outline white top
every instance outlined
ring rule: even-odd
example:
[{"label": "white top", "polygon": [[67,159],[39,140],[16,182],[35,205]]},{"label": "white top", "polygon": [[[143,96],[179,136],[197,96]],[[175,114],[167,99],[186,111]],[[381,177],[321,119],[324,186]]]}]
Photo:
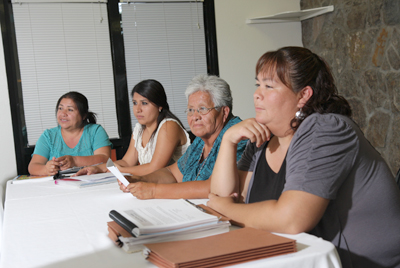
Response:
[{"label": "white top", "polygon": [[185,133],[187,141],[186,144],[176,147],[173,153],[172,157],[169,162],[168,165],[175,163],[186,151],[190,144],[190,139],[189,135],[180,125],[177,120],[170,118],[166,118],[161,121],[157,130],[153,138],[149,140],[149,141],[144,148],[142,142],[142,125],[137,122],[134,128],[132,137],[135,142],[135,146],[138,153],[138,159],[140,164],[145,164],[150,163],[154,154],[156,146],[158,135],[161,128],[164,123],[168,121],[173,121],[177,123],[182,129]]},{"label": "white top", "polygon": [[[63,187],[55,185],[53,181],[13,184],[9,180],[7,184],[3,226],[2,245],[0,263],[0,268],[41,267],[51,268],[70,267],[79,268],[94,267],[99,268],[118,267],[157,268],[153,264],[146,260],[140,252],[128,254],[122,249],[115,246],[108,236],[107,222],[112,220],[108,215],[111,210],[123,210],[162,204],[173,200],[158,199],[142,200],[134,198],[129,194],[121,192],[117,182],[108,184],[84,188]],[[280,256],[248,262],[233,266],[237,268],[262,268],[266,267],[283,268],[341,268],[340,262],[334,244],[305,233],[295,235],[282,235],[289,238],[297,240],[297,246],[298,252]],[[206,203],[207,199],[193,199],[193,204]]]}]

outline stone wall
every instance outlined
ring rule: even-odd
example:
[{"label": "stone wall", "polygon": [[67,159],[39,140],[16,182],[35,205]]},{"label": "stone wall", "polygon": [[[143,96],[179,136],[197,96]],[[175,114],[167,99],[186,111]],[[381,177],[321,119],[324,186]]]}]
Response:
[{"label": "stone wall", "polygon": [[301,10],[331,5],[335,6],[334,11],[314,18],[302,21],[302,27],[303,45],[324,58],[331,66],[339,92],[348,100],[353,110],[353,118],[359,125],[372,145],[379,151],[388,163],[394,175],[400,167],[400,30],[400,0],[301,0]]}]

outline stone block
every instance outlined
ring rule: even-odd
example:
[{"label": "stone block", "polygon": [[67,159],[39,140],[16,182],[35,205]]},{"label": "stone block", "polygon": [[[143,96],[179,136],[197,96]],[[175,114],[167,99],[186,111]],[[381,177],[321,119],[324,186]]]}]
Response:
[{"label": "stone block", "polygon": [[390,46],[387,51],[387,57],[390,65],[393,69],[398,70],[400,69],[400,57],[398,53],[393,47],[394,46]]},{"label": "stone block", "polygon": [[385,0],[383,4],[382,12],[383,14],[383,20],[386,25],[396,25],[400,24],[400,15],[399,17],[400,11],[400,1],[396,0]]},{"label": "stone block", "polygon": [[[386,146],[386,137],[387,137],[390,125],[391,116],[388,114],[380,111],[376,111],[371,117],[368,123],[369,127],[366,133],[367,140],[368,139],[374,147],[382,147],[382,148]],[[378,127],[373,127],[375,126],[380,126]]]},{"label": "stone block", "polygon": [[370,54],[372,46],[372,42],[367,33],[362,31],[359,31],[355,33],[349,34],[347,45],[348,45],[348,52],[352,68],[358,70],[367,66],[371,58]]},{"label": "stone block", "polygon": [[380,33],[376,40],[375,48],[374,53],[372,57],[372,64],[377,67],[381,66],[382,63],[384,58],[384,54],[386,47],[388,39],[388,32],[384,27],[380,32]]}]

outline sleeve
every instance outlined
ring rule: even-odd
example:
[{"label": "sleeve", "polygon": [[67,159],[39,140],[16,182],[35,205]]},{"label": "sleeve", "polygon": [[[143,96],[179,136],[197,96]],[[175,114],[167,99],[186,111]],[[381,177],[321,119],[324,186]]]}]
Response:
[{"label": "sleeve", "polygon": [[40,155],[48,159],[49,161],[51,150],[52,143],[51,145],[50,142],[51,139],[50,139],[48,130],[45,130],[39,138],[35,145],[35,149],[34,150],[33,155],[35,154]]},{"label": "sleeve", "polygon": [[356,132],[341,116],[330,114],[323,115],[319,114],[310,116],[300,126],[293,138],[287,156],[286,183],[284,187],[284,191],[291,190],[298,190],[303,191],[328,199],[335,199],[339,188],[343,182],[349,175],[356,160],[359,142]]},{"label": "sleeve", "polygon": [[255,143],[251,143],[249,139],[248,142],[244,141],[245,146],[242,145],[241,142],[238,144],[237,153],[238,156],[241,150],[242,154],[240,159],[237,164],[239,170],[246,171],[254,171],[254,168],[255,164],[257,155],[256,153],[259,149],[264,147],[264,144],[258,148],[257,148]]},{"label": "sleeve", "polygon": [[103,127],[100,125],[95,125],[94,133],[93,138],[93,151],[94,151],[102,147],[108,146],[112,146],[112,143],[111,143],[107,134]]}]

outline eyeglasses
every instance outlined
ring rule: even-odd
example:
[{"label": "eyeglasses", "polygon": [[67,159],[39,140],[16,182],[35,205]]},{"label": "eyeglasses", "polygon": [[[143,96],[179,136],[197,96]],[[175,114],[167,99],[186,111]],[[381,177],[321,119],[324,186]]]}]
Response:
[{"label": "eyeglasses", "polygon": [[201,115],[205,115],[209,113],[212,109],[216,109],[221,107],[217,106],[216,107],[208,108],[205,107],[201,107],[197,109],[189,108],[185,110],[185,112],[187,115],[188,116],[192,116],[195,112],[196,111]]}]

